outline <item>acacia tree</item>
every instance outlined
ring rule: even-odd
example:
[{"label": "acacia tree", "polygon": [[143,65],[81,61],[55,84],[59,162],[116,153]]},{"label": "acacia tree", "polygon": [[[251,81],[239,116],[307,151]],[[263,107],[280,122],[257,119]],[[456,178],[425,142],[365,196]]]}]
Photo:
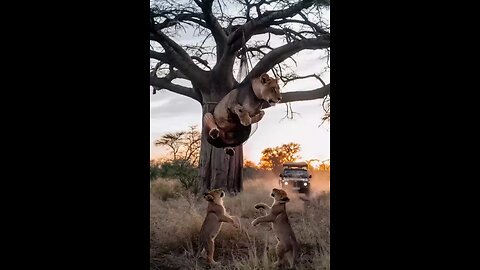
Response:
[{"label": "acacia tree", "polygon": [[172,161],[178,161],[180,160],[189,163],[189,165],[197,166],[199,158],[199,151],[201,139],[200,131],[197,130],[197,126],[190,126],[188,131],[173,132],[167,133],[153,143],[157,146],[165,146],[172,152]]},{"label": "acacia tree", "polygon": [[284,144],[280,146],[272,148],[267,148],[262,150],[262,154],[259,165],[260,168],[274,171],[276,173],[280,171],[283,163],[288,162],[294,162],[301,157],[297,155],[301,149],[300,145],[292,142],[293,143]]},{"label": "acacia tree", "polygon": [[[330,46],[329,26],[322,19],[322,11],[329,8],[330,0],[297,0],[297,2],[282,0],[191,0],[180,3],[169,0],[151,2],[150,15],[150,51],[151,65],[150,82],[154,95],[158,90],[165,89],[196,100],[201,104],[203,114],[212,110],[219,101],[238,84],[270,71],[285,84],[298,79],[315,78],[319,80],[319,88],[283,93],[282,103],[323,98],[330,94],[330,85],[323,82],[318,73],[299,77],[290,67],[297,64],[293,56],[303,50],[328,50]],[[234,193],[242,191],[242,171],[243,151],[242,146],[235,147],[235,156],[227,156],[223,149],[213,148],[202,135],[200,158],[200,175],[201,191],[212,188],[223,188]],[[240,63],[239,59],[246,56],[256,62],[241,81],[236,80],[234,72]],[[189,41],[199,36],[205,37],[201,42],[193,43]],[[188,37],[179,38],[180,33],[185,33]]]}]

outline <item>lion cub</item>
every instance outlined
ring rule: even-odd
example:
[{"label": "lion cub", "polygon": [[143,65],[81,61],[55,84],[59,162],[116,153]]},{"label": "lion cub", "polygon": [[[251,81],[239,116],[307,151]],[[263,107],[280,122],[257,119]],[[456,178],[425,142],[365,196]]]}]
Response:
[{"label": "lion cub", "polygon": [[207,214],[205,219],[202,225],[200,232],[199,242],[200,242],[199,252],[203,252],[203,248],[206,250],[208,263],[212,265],[219,264],[213,259],[214,253],[214,241],[219,232],[221,228],[222,222],[226,222],[231,223],[236,229],[238,226],[231,217],[227,215],[223,204],[223,198],[225,194],[223,190],[219,189],[214,189],[204,194],[204,198],[208,201]]},{"label": "lion cub", "polygon": [[298,260],[299,246],[289,221],[286,211],[286,203],[290,200],[284,190],[273,188],[271,195],[274,199],[274,202],[271,207],[263,203],[256,204],[254,207],[257,209],[267,209],[271,212],[265,216],[259,217],[252,221],[252,225],[254,226],[264,222],[272,222],[274,232],[278,241],[276,248],[278,259],[275,263],[275,266],[281,266],[285,264],[287,260],[287,253],[289,257],[290,268],[294,266]]}]

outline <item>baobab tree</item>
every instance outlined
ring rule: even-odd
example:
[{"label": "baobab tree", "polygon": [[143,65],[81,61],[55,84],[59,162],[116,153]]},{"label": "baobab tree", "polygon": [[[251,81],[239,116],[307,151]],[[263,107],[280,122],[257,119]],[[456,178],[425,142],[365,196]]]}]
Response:
[{"label": "baobab tree", "polygon": [[[318,73],[299,77],[290,67],[297,65],[294,56],[302,50],[324,50],[328,52],[330,45],[329,24],[324,22],[322,14],[329,9],[330,0],[297,0],[297,2],[282,0],[197,0],[184,2],[164,0],[151,2],[150,15],[150,53],[151,63],[150,84],[154,94],[159,90],[165,89],[198,101],[202,107],[203,114],[212,110],[219,100],[240,83],[256,77],[266,72],[271,72],[285,84],[295,80],[310,78],[317,78],[319,84],[317,88],[283,93],[282,103],[323,98],[330,94],[330,85],[323,82]],[[202,137],[200,156],[200,189],[221,188],[234,193],[242,191],[242,175],[243,151],[242,146],[235,147],[235,156],[227,156],[223,149],[213,147]],[[251,68],[241,77],[235,77],[234,72],[240,67],[240,63],[250,63]],[[199,37],[203,37],[198,43],[192,43]],[[188,37],[179,37],[182,33]]]}]

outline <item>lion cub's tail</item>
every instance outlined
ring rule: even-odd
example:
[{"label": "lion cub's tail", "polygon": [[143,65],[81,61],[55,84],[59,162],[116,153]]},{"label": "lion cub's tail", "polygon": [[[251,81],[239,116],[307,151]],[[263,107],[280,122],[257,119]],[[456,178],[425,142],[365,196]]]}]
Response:
[{"label": "lion cub's tail", "polygon": [[254,205],[255,209],[271,210],[269,209],[271,209],[270,206],[266,205],[268,204],[263,203],[259,203]]}]

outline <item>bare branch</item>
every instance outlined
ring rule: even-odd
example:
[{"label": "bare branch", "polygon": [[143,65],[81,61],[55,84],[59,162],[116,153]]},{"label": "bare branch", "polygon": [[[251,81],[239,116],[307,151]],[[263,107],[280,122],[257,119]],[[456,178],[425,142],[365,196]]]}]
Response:
[{"label": "bare branch", "polygon": [[294,115],[302,116],[300,115],[302,114],[293,111],[290,101],[289,103],[285,103],[287,109],[286,111],[286,115],[278,122],[284,121],[282,120],[288,119],[290,120],[294,119]]},{"label": "bare branch", "polygon": [[289,57],[298,52],[305,49],[320,49],[329,47],[330,43],[329,36],[324,37],[312,39],[306,39],[295,41],[277,48],[268,53],[261,61],[259,61],[245,79],[245,80],[257,77],[266,72],[279,63],[282,62]]},{"label": "bare branch", "polygon": [[206,67],[210,70],[211,70],[211,67],[209,66],[208,61],[205,60],[197,56],[191,56],[191,58],[197,61]]},{"label": "bare branch", "polygon": [[166,57],[165,53],[161,53],[151,50],[150,51],[150,58],[153,58],[157,60],[161,61],[165,63],[169,63],[168,60],[167,55]]},{"label": "bare branch", "polygon": [[303,91],[298,91],[282,93],[282,98],[281,103],[283,103],[299,101],[311,100],[324,98],[326,96],[330,94],[330,84],[327,85],[323,87],[311,90]]},{"label": "bare branch", "polygon": [[162,78],[158,78],[155,74],[151,74],[150,77],[150,85],[157,88],[158,89],[166,89],[176,93],[179,94],[189,97],[198,101],[201,102],[201,96],[192,88],[186,87],[179,85],[171,83],[168,79]]},{"label": "bare branch", "polygon": [[227,41],[227,37],[223,29],[213,14],[212,11],[213,0],[207,0],[201,1],[195,0],[195,2],[202,10],[204,17],[206,23],[212,34],[217,45],[217,61],[219,60],[224,51],[226,42]]},{"label": "bare branch", "polygon": [[306,25],[311,27],[314,32],[321,34],[328,34],[330,33],[326,31],[316,24],[308,20],[308,18],[307,18],[304,20],[285,19],[284,19],[276,21],[271,23],[271,25],[278,25],[286,23],[297,23]]},{"label": "bare branch", "polygon": [[[169,27],[178,25],[181,22],[186,22],[188,21],[193,22],[203,27],[208,29],[208,26],[202,13],[196,13],[183,10],[173,10],[169,11],[162,11],[157,14],[152,14],[151,17],[152,19],[156,17],[163,17],[164,19],[162,22],[158,23],[153,22],[155,31],[158,31]],[[173,17],[169,17],[168,15],[173,15]]]},{"label": "bare branch", "polygon": [[313,78],[311,77],[315,78],[321,82],[323,86],[326,86],[325,82],[323,81],[319,75],[315,74],[309,74],[311,75],[301,76],[292,75],[290,76],[286,76],[283,81],[285,84],[285,85],[289,82],[300,79]]},{"label": "bare branch", "polygon": [[[273,48],[268,45],[261,45],[259,46],[246,48],[246,51],[249,52],[255,51],[258,52],[263,53],[261,54],[265,55],[267,54],[260,49],[268,49],[273,50]],[[237,51],[237,57],[243,55],[245,51],[244,49]]]},{"label": "bare branch", "polygon": [[184,74],[189,77],[193,84],[205,85],[206,71],[203,70],[196,65],[186,51],[175,42],[160,31],[154,33],[154,40],[161,44],[165,51],[165,52],[162,56],[166,56],[166,62],[174,66],[178,69]]},{"label": "bare branch", "polygon": [[240,48],[241,44],[241,37],[244,32],[246,41],[250,39],[254,32],[258,31],[263,28],[270,26],[274,21],[278,19],[282,19],[292,17],[299,13],[303,9],[307,8],[313,5],[314,0],[302,0],[285,9],[281,10],[269,11],[264,12],[263,15],[250,21],[239,27],[233,34],[228,37],[228,44],[232,45],[230,51],[236,51]]}]

